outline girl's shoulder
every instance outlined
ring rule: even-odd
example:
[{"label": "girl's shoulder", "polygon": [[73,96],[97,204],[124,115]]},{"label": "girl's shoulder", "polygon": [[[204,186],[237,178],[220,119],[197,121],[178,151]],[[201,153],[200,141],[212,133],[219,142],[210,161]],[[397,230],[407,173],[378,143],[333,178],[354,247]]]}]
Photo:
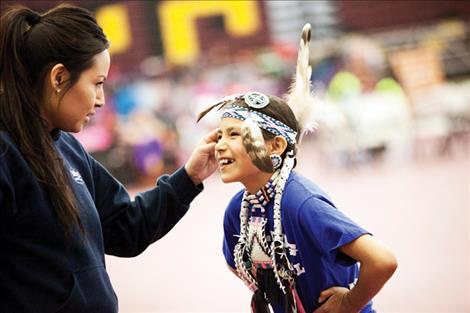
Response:
[{"label": "girl's shoulder", "polygon": [[240,213],[240,207],[242,200],[244,192],[244,188],[243,190],[238,191],[230,200],[225,209],[224,216],[224,224],[228,225],[232,225],[232,227],[236,227]]},{"label": "girl's shoulder", "polygon": [[245,189],[242,189],[233,195],[229,202],[227,206],[227,211],[232,210],[238,210],[242,201],[244,192],[245,192]]},{"label": "girl's shoulder", "polygon": [[327,193],[315,183],[311,180],[300,174],[294,171],[292,171],[287,181],[284,189],[283,198],[290,201],[288,202],[302,203],[311,198],[322,199],[332,203],[331,199]]}]

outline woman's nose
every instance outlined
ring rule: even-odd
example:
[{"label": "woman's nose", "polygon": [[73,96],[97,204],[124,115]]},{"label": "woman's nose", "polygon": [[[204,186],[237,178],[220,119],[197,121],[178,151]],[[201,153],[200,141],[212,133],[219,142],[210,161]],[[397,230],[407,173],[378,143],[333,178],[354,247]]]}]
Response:
[{"label": "woman's nose", "polygon": [[103,107],[105,104],[105,96],[103,91],[101,89],[100,92],[97,93],[95,102],[95,106],[99,108]]}]

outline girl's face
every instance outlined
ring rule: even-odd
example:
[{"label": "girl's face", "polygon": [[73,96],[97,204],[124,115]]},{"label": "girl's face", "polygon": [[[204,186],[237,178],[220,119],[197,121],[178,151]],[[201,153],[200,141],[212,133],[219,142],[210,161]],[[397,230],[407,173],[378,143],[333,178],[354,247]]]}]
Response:
[{"label": "girl's face", "polygon": [[[43,112],[43,117],[48,121],[49,130],[57,128],[70,132],[78,132],[82,130],[84,125],[89,122],[91,117],[95,114],[97,107],[101,107],[105,103],[105,99],[103,89],[103,84],[106,79],[110,65],[110,58],[108,50],[104,51],[96,55],[92,66],[81,73],[79,79],[70,89],[66,91],[62,98],[60,93],[57,95],[52,95],[56,98],[45,106]],[[64,81],[68,78],[67,72],[63,73]]]},{"label": "girl's face", "polygon": [[241,128],[243,121],[232,118],[224,118],[220,121],[218,136],[218,141],[215,147],[215,154],[219,164],[219,169],[221,174],[221,178],[224,183],[236,182],[240,182],[245,186],[247,190],[253,193],[257,191],[268,181],[272,174],[263,172],[256,167],[252,162],[243,145],[241,134]]}]

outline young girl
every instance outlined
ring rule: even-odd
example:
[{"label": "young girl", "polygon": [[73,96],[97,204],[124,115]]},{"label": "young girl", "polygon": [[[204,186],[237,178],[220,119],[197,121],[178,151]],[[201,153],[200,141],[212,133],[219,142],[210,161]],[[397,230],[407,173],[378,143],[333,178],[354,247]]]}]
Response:
[{"label": "young girl", "polygon": [[1,247],[0,268],[0,312],[118,313],[118,302],[106,270],[104,253],[128,258],[138,255],[152,243],[165,235],[184,216],[192,200],[202,189],[201,182],[217,168],[214,157],[215,132],[205,138],[195,150],[186,165],[171,175],[163,175],[153,188],[131,199],[125,188],[100,164],[91,156],[69,132],[79,132],[105,102],[103,87],[110,64],[107,39],[90,12],[75,6],[61,5],[41,15],[25,7],[12,8],[3,15],[0,22],[0,236]]},{"label": "young girl", "polygon": [[[397,264],[393,254],[365,230],[339,211],[328,196],[315,184],[293,170],[296,162],[295,157],[301,135],[308,125],[312,100],[309,89],[308,47],[310,26],[306,25],[304,29],[299,52],[296,82],[286,100],[256,92],[230,97],[217,104],[223,109],[215,152],[223,183],[240,182],[246,187],[232,198],[225,212],[223,252],[229,267],[253,292],[251,307],[253,312],[269,312],[269,305],[276,312],[374,312],[371,301],[394,272]],[[210,108],[199,117],[209,112]]]}]

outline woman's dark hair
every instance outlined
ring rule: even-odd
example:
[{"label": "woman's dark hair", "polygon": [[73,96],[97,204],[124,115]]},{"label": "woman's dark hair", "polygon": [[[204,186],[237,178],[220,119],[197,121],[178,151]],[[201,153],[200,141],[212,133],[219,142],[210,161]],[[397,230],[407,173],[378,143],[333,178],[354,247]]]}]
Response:
[{"label": "woman's dark hair", "polygon": [[63,64],[71,75],[62,88],[63,94],[77,82],[82,72],[93,65],[94,56],[108,48],[109,44],[105,35],[90,11],[75,6],[62,4],[43,14],[38,13],[23,6],[12,7],[1,16],[0,24],[0,129],[6,131],[17,144],[38,180],[46,186],[50,197],[51,204],[62,224],[66,235],[70,235],[76,226],[83,232],[83,226],[80,220],[77,208],[77,202],[70,184],[70,177],[60,157],[54,147],[53,140],[45,121],[41,116],[41,106],[46,102],[45,85],[46,78],[53,66],[59,63]]},{"label": "woman's dark hair", "polygon": [[[296,142],[298,141],[300,136],[300,127],[296,118],[293,112],[289,106],[286,101],[276,96],[269,96],[269,104],[265,107],[260,109],[256,109],[248,106],[243,99],[239,99],[232,104],[242,107],[248,108],[254,111],[258,111],[271,117],[283,123],[288,126],[292,129],[297,132]],[[276,135],[261,128],[264,140],[269,140],[274,139]],[[284,159],[288,151],[293,151],[294,155],[296,155],[297,149],[296,145],[288,144],[287,148],[281,157]]]}]

